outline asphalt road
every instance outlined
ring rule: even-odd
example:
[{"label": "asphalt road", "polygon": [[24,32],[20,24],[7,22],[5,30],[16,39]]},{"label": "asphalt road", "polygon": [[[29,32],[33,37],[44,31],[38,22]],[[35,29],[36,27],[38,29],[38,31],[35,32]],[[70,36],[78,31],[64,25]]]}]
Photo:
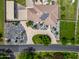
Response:
[{"label": "asphalt road", "polygon": [[70,51],[79,52],[79,46],[68,46],[56,45],[51,45],[47,46],[41,45],[0,45],[0,49],[8,49],[8,48],[15,52],[19,52],[23,50],[24,49],[29,48],[27,47],[32,47],[37,51],[44,51],[42,50],[46,51],[50,51],[52,50],[59,51]]}]

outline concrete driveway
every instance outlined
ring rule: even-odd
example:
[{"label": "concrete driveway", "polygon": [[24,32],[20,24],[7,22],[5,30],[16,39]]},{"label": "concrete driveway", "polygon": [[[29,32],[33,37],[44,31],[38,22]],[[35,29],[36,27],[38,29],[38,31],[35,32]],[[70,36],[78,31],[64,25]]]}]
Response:
[{"label": "concrete driveway", "polygon": [[32,40],[32,37],[37,34],[46,34],[50,36],[52,40],[51,43],[52,44],[57,44],[55,36],[50,32],[50,29],[46,30],[36,30],[26,26],[26,21],[21,21],[21,23],[24,27],[27,33],[27,44],[34,44]]}]

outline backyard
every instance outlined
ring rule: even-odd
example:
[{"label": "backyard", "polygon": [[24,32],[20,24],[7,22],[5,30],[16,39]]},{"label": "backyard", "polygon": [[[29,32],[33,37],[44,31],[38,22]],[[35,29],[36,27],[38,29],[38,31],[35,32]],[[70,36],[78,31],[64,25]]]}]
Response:
[{"label": "backyard", "polygon": [[68,44],[69,43],[74,44],[75,42],[75,35],[74,37],[75,33],[75,23],[73,22],[65,22],[61,21],[60,24],[60,39],[63,45],[64,44]]},{"label": "backyard", "polygon": [[73,0],[58,0],[58,2],[60,9],[60,18],[63,20],[68,20],[66,19],[73,20],[74,20],[74,19],[76,15],[77,4],[77,0],[74,0],[74,3]]}]

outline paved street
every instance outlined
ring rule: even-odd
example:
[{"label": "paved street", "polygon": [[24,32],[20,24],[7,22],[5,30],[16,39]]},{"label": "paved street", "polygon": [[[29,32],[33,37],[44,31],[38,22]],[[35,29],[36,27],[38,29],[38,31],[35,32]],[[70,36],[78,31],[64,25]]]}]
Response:
[{"label": "paved street", "polygon": [[2,45],[1,44],[0,49],[8,49],[8,48],[15,52],[19,52],[23,50],[24,49],[29,48],[27,47],[32,47],[37,51],[44,51],[42,50],[46,51],[50,51],[52,50],[59,51],[70,51],[79,52],[79,46],[68,46],[56,45],[51,45],[47,46],[41,45]]}]

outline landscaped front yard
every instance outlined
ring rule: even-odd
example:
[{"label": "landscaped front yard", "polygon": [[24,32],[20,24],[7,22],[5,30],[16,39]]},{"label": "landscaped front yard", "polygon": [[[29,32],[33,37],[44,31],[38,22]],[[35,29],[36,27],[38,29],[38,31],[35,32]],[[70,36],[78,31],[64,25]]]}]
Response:
[{"label": "landscaped front yard", "polygon": [[26,51],[22,52],[18,55],[18,59],[78,59],[78,54],[73,52],[29,52],[27,51],[25,52]]},{"label": "landscaped front yard", "polygon": [[63,45],[64,44],[68,44],[69,43],[74,44],[75,42],[75,23],[73,22],[67,22],[61,21],[60,24],[60,39]]},{"label": "landscaped front yard", "polygon": [[74,0],[74,3],[73,0],[58,0],[58,1],[60,8],[60,18],[64,20],[70,19],[73,20],[74,19],[76,15],[77,3],[78,0]]}]

